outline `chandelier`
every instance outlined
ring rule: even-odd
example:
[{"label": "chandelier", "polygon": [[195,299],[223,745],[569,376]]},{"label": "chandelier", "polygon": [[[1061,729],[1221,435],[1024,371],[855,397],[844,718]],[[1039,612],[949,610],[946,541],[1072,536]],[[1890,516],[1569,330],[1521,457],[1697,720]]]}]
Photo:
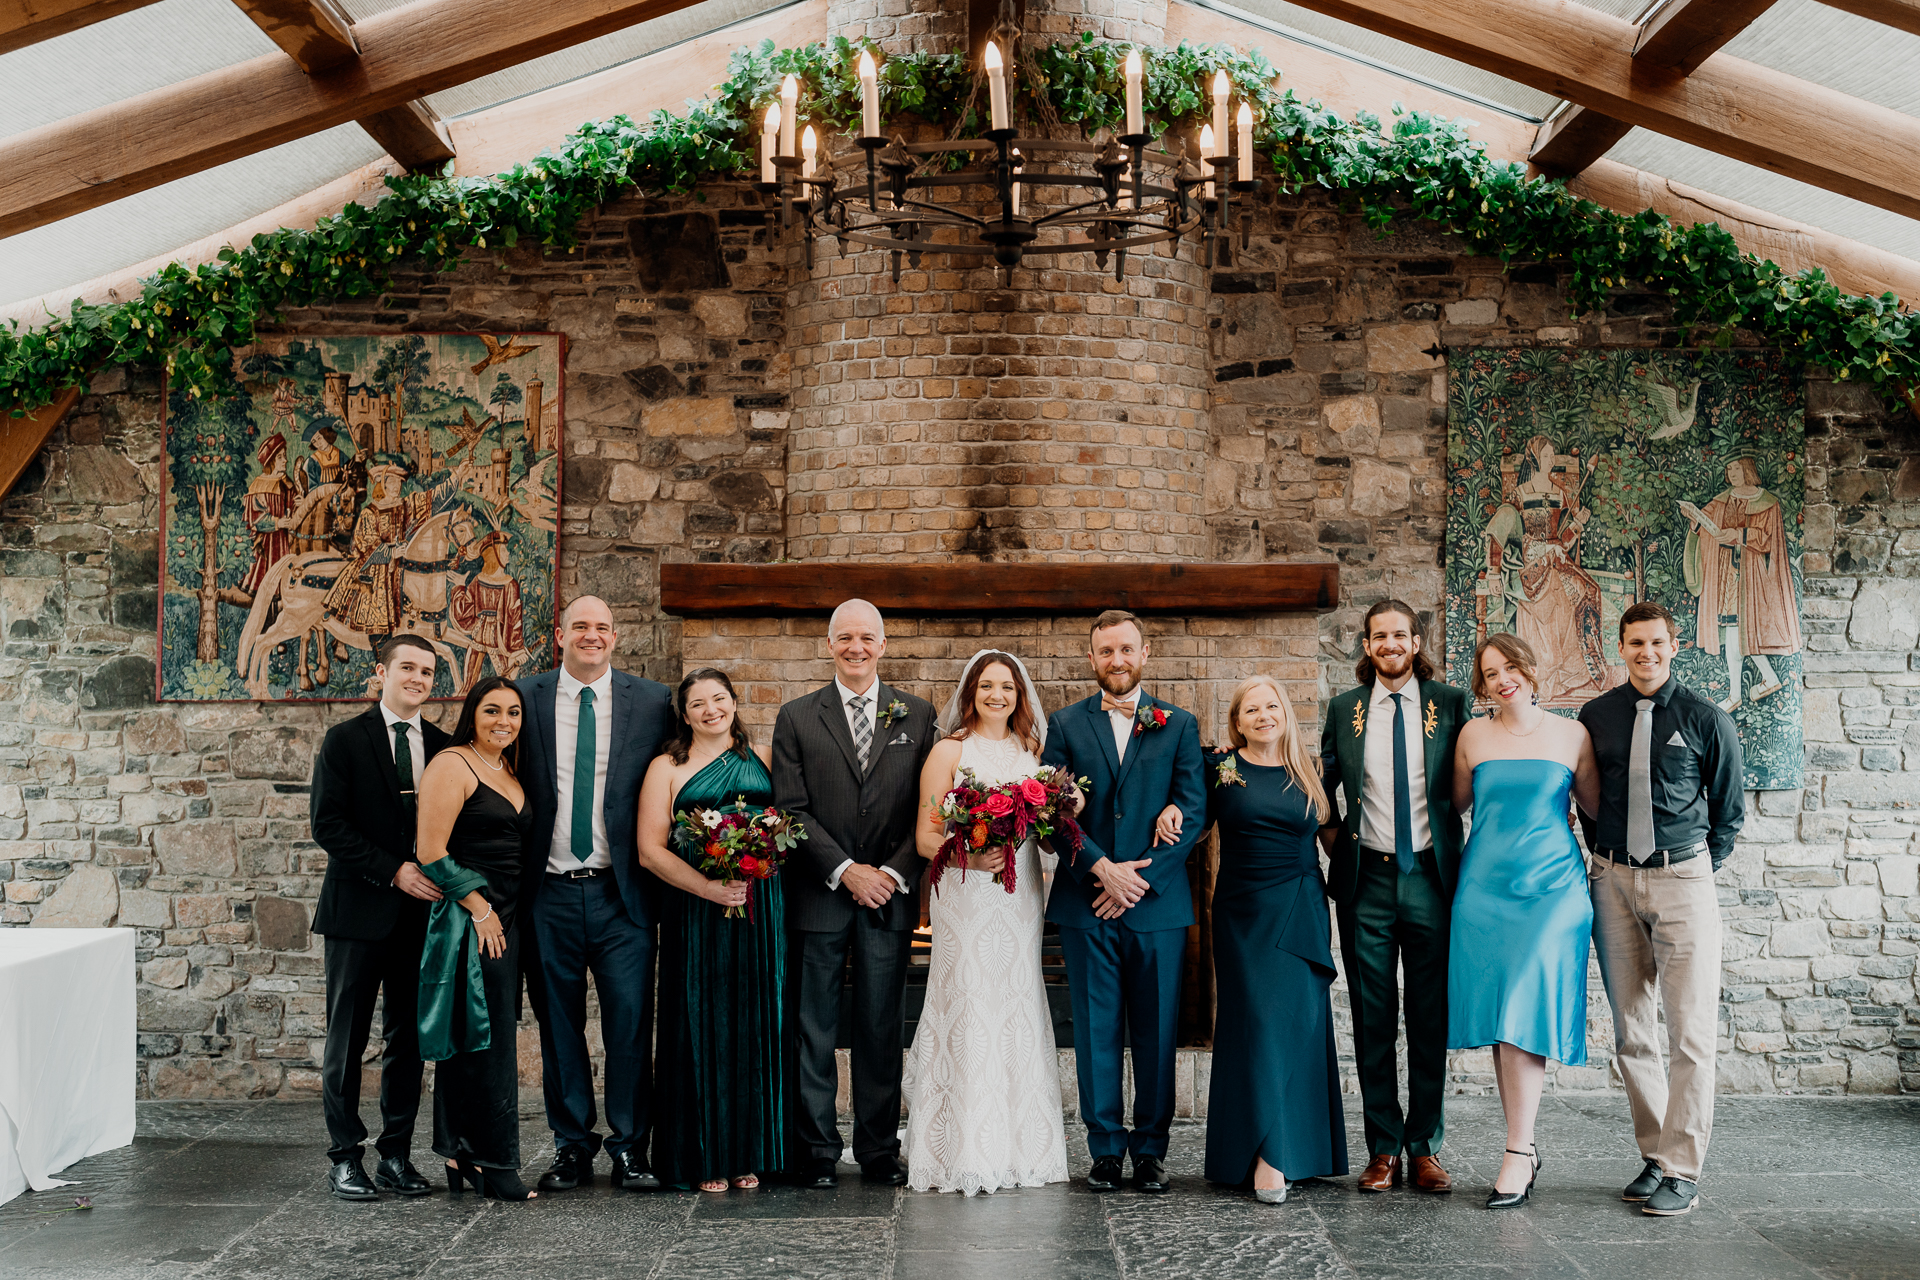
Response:
[{"label": "chandelier", "polygon": [[[1234,130],[1228,126],[1232,86],[1224,70],[1212,82],[1213,119],[1200,130],[1198,164],[1186,154],[1185,138],[1172,138],[1172,150],[1148,150],[1157,139],[1145,130],[1142,103],[1144,63],[1137,48],[1126,58],[1125,131],[1102,142],[1023,136],[1010,119],[1009,73],[999,39],[1012,48],[1020,33],[1004,16],[982,54],[991,126],[982,137],[910,143],[882,131],[877,66],[869,50],[859,59],[863,124],[852,144],[865,155],[865,172],[843,182],[824,156],[812,124],[797,137],[799,81],[789,74],[762,121],[760,193],[778,197],[781,228],[800,227],[811,270],[816,239],[834,237],[843,255],[858,245],[890,253],[892,279],[899,282],[903,260],[916,271],[925,253],[963,260],[987,258],[1009,273],[1028,257],[1091,253],[1103,270],[1111,259],[1116,281],[1123,279],[1127,253],[1196,235],[1204,266],[1227,263],[1230,195],[1254,192],[1251,106],[1242,100]],[[969,158],[959,171],[941,171],[941,159],[960,152]],[[1250,237],[1250,214],[1241,213],[1241,247]],[[986,198],[969,205],[966,192],[983,188]]]}]

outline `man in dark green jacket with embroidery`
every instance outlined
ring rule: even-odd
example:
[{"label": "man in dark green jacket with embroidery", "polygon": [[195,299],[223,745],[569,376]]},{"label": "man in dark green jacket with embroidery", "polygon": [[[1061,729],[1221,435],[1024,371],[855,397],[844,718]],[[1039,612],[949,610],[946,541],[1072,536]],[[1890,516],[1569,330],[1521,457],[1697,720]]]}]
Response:
[{"label": "man in dark green jacket with embroidery", "polygon": [[[1345,792],[1345,818],[1320,829],[1330,861],[1328,892],[1334,901],[1353,1016],[1353,1034],[1371,1159],[1358,1183],[1362,1192],[1383,1192],[1407,1179],[1420,1191],[1450,1192],[1451,1180],[1436,1158],[1442,1144],[1447,1028],[1447,977],[1451,903],[1463,841],[1461,820],[1452,803],[1452,768],[1457,737],[1473,711],[1469,693],[1434,680],[1434,665],[1423,649],[1422,627],[1410,605],[1387,599],[1368,610],[1356,673],[1360,686],[1331,699],[1321,745],[1327,795]],[[1404,975],[1408,1053],[1408,1101],[1402,1110],[1396,1054],[1402,966]]]}]

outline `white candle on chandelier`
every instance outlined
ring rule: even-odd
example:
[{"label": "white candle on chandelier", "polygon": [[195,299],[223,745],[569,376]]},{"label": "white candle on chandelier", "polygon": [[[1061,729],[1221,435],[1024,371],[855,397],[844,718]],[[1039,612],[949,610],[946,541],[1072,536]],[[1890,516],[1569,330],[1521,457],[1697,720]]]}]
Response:
[{"label": "white candle on chandelier", "polygon": [[764,119],[761,141],[761,182],[774,184],[778,179],[774,158],[778,153],[778,137],[782,120],[782,113],[778,103],[770,104]]},{"label": "white candle on chandelier", "polygon": [[813,126],[808,125],[801,140],[802,168],[802,177],[810,177],[814,176],[818,142]]},{"label": "white candle on chandelier", "polygon": [[1009,118],[1007,92],[1004,67],[1001,54],[996,43],[990,41],[985,48],[984,65],[988,75],[989,83],[991,128],[997,130],[1009,128]]},{"label": "white candle on chandelier", "polygon": [[870,51],[862,51],[858,71],[862,92],[862,123],[863,137],[880,137],[879,93],[877,83],[877,68]]},{"label": "white candle on chandelier", "polygon": [[1237,175],[1239,181],[1248,182],[1253,179],[1253,136],[1252,132],[1253,118],[1250,105],[1243,101],[1239,109],[1237,120],[1239,149]]},{"label": "white candle on chandelier", "polygon": [[1144,133],[1142,94],[1143,64],[1138,48],[1129,52],[1125,65],[1125,126],[1127,134],[1136,135]]},{"label": "white candle on chandelier", "polygon": [[1022,206],[1022,185],[1019,181],[1019,172],[1024,161],[1020,152],[1016,149],[1012,154],[1013,175],[1014,179],[1011,185],[1011,212],[1016,217],[1021,214]]},{"label": "white candle on chandelier", "polygon": [[789,157],[795,154],[794,146],[797,115],[798,81],[790,74],[783,78],[780,94],[782,110],[779,119],[779,135],[780,155]]},{"label": "white candle on chandelier", "polygon": [[[1202,124],[1200,138],[1200,151],[1203,158],[1210,156],[1213,152],[1215,140],[1214,130],[1210,124]],[[1215,183],[1210,176],[1205,183],[1204,194],[1207,199],[1212,199],[1215,195]],[[1212,173],[1210,165],[1206,171]]]},{"label": "white candle on chandelier", "polygon": [[[1217,71],[1212,88],[1214,102],[1213,115],[1213,135],[1220,145],[1224,146],[1228,139],[1228,111],[1231,86],[1225,70]],[[1211,157],[1215,152],[1207,150],[1204,155]]]}]

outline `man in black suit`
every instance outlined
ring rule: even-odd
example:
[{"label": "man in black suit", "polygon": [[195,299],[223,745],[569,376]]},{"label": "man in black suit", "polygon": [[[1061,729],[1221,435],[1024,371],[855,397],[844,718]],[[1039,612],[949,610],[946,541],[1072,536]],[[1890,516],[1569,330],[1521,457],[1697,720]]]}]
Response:
[{"label": "man in black suit", "polygon": [[521,738],[522,776],[533,813],[519,910],[533,925],[521,944],[530,997],[540,1026],[545,1104],[557,1160],[538,1182],[542,1191],[569,1190],[591,1181],[594,1152],[599,1148],[592,1071],[585,1035],[587,975],[593,973],[605,1053],[604,1102],[612,1185],[646,1191],[660,1188],[647,1160],[657,881],[637,864],[637,798],[648,766],[672,731],[671,699],[667,686],[612,669],[617,633],[607,604],[585,595],[567,605],[556,628],[562,667],[518,682],[531,718]]},{"label": "man in black suit", "polygon": [[924,866],[913,839],[919,774],[937,736],[932,704],[877,681],[877,665],[885,649],[884,625],[876,608],[863,600],[848,600],[835,609],[827,631],[837,679],[780,708],[771,747],[775,805],[798,815],[808,831],[783,874],[792,942],[790,976],[798,1040],[797,1143],[800,1182],[817,1190],[837,1186],[836,1166],[842,1146],[836,1111],[837,1079],[835,1053],[844,978],[851,952],[853,976],[851,1045],[854,1154],[864,1180],[901,1186],[907,1175],[899,1156],[905,977],[917,912],[913,890]]},{"label": "man in black suit", "polygon": [[[409,1152],[423,1080],[417,1029],[417,995],[428,904],[442,895],[415,862],[415,795],[425,763],[447,743],[448,735],[421,718],[421,708],[432,692],[437,657],[427,641],[405,633],[385,641],[375,667],[383,691],[375,707],[328,730],[317,757],[309,796],[312,837],[329,856],[312,929],[323,937],[328,1027],[322,1066],[323,1105],[330,1138],[330,1189],[346,1200],[376,1200],[376,1187],[411,1196],[425,1195],[431,1188],[410,1163]],[[380,1154],[375,1180],[369,1182],[362,1160],[367,1131],[358,1114],[362,1062],[376,1005],[384,997]]]}]

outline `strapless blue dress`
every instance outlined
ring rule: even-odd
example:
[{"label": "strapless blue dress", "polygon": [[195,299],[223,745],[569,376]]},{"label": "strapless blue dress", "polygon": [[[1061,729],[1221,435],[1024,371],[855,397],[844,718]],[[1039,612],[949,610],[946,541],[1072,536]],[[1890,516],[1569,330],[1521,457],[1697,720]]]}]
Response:
[{"label": "strapless blue dress", "polygon": [[1587,970],[1593,915],[1584,862],[1568,823],[1572,770],[1557,761],[1495,758],[1474,767],[1471,834],[1462,855],[1452,913],[1448,983],[1450,1050],[1504,1043],[1570,1065],[1586,1064]]}]

